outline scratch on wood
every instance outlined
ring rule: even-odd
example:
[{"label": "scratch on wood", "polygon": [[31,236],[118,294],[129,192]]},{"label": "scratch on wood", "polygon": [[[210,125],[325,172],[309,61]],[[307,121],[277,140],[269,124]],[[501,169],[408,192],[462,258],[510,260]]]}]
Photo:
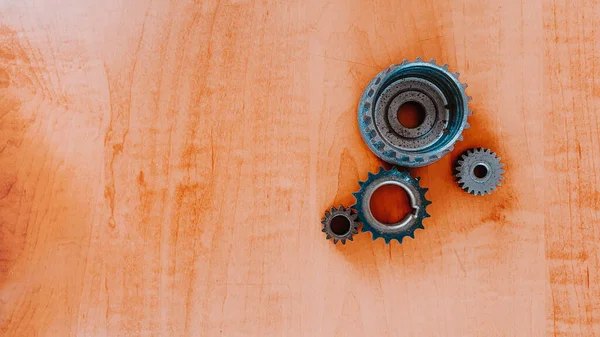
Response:
[{"label": "scratch on wood", "polygon": [[453,251],[456,257],[460,268],[465,276],[466,276],[466,270],[461,259],[458,254],[456,250],[454,248]]},{"label": "scratch on wood", "polygon": [[310,55],[322,58],[324,59],[337,61],[346,63],[359,65],[364,66],[370,68],[375,68],[377,67],[373,66],[359,62],[355,61],[347,60],[339,58],[329,56],[325,55],[321,55],[312,53],[307,53]]}]

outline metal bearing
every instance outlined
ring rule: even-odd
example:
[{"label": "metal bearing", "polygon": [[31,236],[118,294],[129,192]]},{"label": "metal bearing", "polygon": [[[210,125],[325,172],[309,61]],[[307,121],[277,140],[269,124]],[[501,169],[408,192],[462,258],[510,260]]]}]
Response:
[{"label": "metal bearing", "polygon": [[[400,64],[391,66],[377,75],[366,88],[361,98],[358,109],[358,124],[363,139],[367,145],[378,157],[387,162],[407,167],[420,167],[433,163],[452,150],[456,142],[462,139],[462,131],[468,127],[467,118],[472,113],[468,108],[468,102],[472,99],[466,95],[464,90],[468,85],[458,82],[459,73],[449,73],[447,64],[439,67],[433,59],[429,62],[424,62],[418,57],[415,62],[404,61]],[[401,106],[407,103],[418,105],[424,113],[423,121],[415,127],[404,126],[398,119],[398,112]]]}]

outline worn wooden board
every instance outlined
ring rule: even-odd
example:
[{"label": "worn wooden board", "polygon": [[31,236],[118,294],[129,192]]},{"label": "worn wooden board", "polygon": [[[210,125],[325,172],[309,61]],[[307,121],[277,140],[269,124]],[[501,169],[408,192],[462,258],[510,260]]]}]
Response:
[{"label": "worn wooden board", "polygon": [[[599,198],[598,193],[599,157],[600,59],[600,3],[589,1],[290,1],[4,0],[0,5],[0,336],[600,336]],[[362,142],[355,123],[358,98],[371,77],[390,64],[419,56],[446,62],[468,83],[475,116],[454,153],[433,165],[412,171],[429,190],[431,217],[413,240],[387,246],[364,233],[344,247],[325,241],[318,224],[324,210],[332,204],[351,204],[359,181],[381,165]],[[501,155],[507,167],[506,182],[498,192],[485,198],[471,197],[457,188],[451,177],[451,163],[463,149],[487,145]]]}]

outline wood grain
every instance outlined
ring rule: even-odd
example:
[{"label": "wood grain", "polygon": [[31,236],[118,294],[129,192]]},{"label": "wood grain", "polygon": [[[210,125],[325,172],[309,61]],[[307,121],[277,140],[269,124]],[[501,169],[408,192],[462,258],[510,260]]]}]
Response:
[{"label": "wood grain", "polygon": [[[599,151],[600,65],[600,3],[595,1],[389,0],[363,1],[137,0],[68,0],[60,1],[6,0],[0,3],[0,336],[596,336],[600,335]],[[356,122],[356,108],[361,91],[376,73],[393,63],[419,56],[448,63],[468,84],[475,116],[453,154],[430,166],[412,171],[429,190],[431,217],[414,239],[388,246],[364,233],[347,246],[333,246],[320,232],[321,213],[332,204],[351,204],[359,181],[382,165],[361,141]],[[459,190],[451,178],[452,161],[466,148],[486,145],[499,153],[507,168],[505,184],[492,196],[475,198]]]}]

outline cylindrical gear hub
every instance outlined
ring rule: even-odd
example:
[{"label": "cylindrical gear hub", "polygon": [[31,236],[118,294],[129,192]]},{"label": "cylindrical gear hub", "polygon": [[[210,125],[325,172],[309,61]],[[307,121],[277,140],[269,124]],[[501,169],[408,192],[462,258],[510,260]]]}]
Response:
[{"label": "cylindrical gear hub", "polygon": [[[458,81],[459,73],[449,73],[447,65],[439,66],[433,59],[426,63],[419,58],[414,62],[403,61],[400,65],[393,65],[378,74],[365,89],[358,106],[358,124],[363,139],[367,145],[378,157],[387,162],[406,167],[421,167],[432,163],[453,150],[454,144],[461,139],[463,130],[469,127],[466,119],[472,113],[468,108],[468,102],[472,99],[465,94],[466,85]],[[405,103],[417,106],[423,115],[418,125],[406,126],[400,121],[398,113]]]}]

